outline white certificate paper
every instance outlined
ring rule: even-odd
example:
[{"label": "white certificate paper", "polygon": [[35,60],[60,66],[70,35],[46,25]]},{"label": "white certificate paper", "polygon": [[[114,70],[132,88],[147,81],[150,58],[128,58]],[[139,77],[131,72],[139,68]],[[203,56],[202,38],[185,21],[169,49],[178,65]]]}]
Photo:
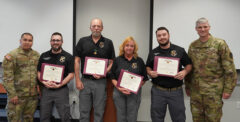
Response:
[{"label": "white certificate paper", "polygon": [[107,65],[108,61],[107,59],[97,58],[89,57],[85,57],[85,61],[84,70],[83,74],[87,74],[91,75],[96,74],[102,76],[106,76],[107,69]]},{"label": "white certificate paper", "polygon": [[154,71],[157,71],[158,74],[164,76],[174,77],[178,72],[179,68],[178,70],[179,66],[179,58],[164,57],[156,56],[155,55],[154,64]]},{"label": "white certificate paper", "polygon": [[127,71],[121,70],[121,73],[120,73],[117,86],[119,86],[127,89],[136,94],[137,94],[138,91],[141,85],[142,79],[143,81],[143,76],[138,75]]},{"label": "white certificate paper", "polygon": [[60,65],[56,65],[52,64],[43,63],[41,67],[41,74],[40,79],[43,81],[52,81],[56,83],[61,83],[63,78],[64,70],[64,66]]}]

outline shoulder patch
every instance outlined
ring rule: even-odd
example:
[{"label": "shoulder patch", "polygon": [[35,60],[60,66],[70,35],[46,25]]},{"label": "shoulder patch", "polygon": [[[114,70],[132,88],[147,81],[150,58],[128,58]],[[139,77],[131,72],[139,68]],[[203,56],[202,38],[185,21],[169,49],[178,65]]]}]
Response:
[{"label": "shoulder patch", "polygon": [[5,58],[9,61],[13,60],[12,59],[11,55],[7,54],[6,56],[5,54]]}]

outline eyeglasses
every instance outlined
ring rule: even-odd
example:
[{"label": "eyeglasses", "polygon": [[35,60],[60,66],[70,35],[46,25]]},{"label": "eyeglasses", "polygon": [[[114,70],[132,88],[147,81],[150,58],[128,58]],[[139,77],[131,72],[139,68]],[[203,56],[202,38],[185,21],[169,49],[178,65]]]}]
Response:
[{"label": "eyeglasses", "polygon": [[53,42],[60,42],[62,40],[50,40]]}]

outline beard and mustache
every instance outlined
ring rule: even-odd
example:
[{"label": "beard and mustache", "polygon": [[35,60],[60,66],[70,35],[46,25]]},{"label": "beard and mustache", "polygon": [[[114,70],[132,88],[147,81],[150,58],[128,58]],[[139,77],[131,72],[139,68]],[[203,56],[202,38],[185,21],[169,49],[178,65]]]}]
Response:
[{"label": "beard and mustache", "polygon": [[98,37],[101,36],[101,32],[92,32],[92,34],[94,37]]},{"label": "beard and mustache", "polygon": [[51,48],[53,51],[57,52],[61,50],[62,48],[62,46],[53,47],[56,45],[52,45]]},{"label": "beard and mustache", "polygon": [[164,46],[168,45],[170,41],[168,40],[164,43],[159,43],[159,45],[164,47]]}]

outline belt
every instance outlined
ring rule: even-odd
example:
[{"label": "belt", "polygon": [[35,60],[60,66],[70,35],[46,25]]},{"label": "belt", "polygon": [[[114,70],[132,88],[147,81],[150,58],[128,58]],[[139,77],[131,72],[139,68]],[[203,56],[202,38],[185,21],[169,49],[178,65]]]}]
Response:
[{"label": "belt", "polygon": [[96,80],[98,80],[93,77],[94,76],[88,75],[82,75],[82,77],[86,79]]},{"label": "belt", "polygon": [[182,87],[182,86],[175,87],[171,88],[167,88],[156,85],[154,85],[155,87],[161,90],[166,91],[170,91],[168,92],[175,91],[183,88]]},{"label": "belt", "polygon": [[94,80],[98,80],[106,78],[105,77],[103,78],[97,79],[95,78],[91,75],[82,75],[82,78]]}]

